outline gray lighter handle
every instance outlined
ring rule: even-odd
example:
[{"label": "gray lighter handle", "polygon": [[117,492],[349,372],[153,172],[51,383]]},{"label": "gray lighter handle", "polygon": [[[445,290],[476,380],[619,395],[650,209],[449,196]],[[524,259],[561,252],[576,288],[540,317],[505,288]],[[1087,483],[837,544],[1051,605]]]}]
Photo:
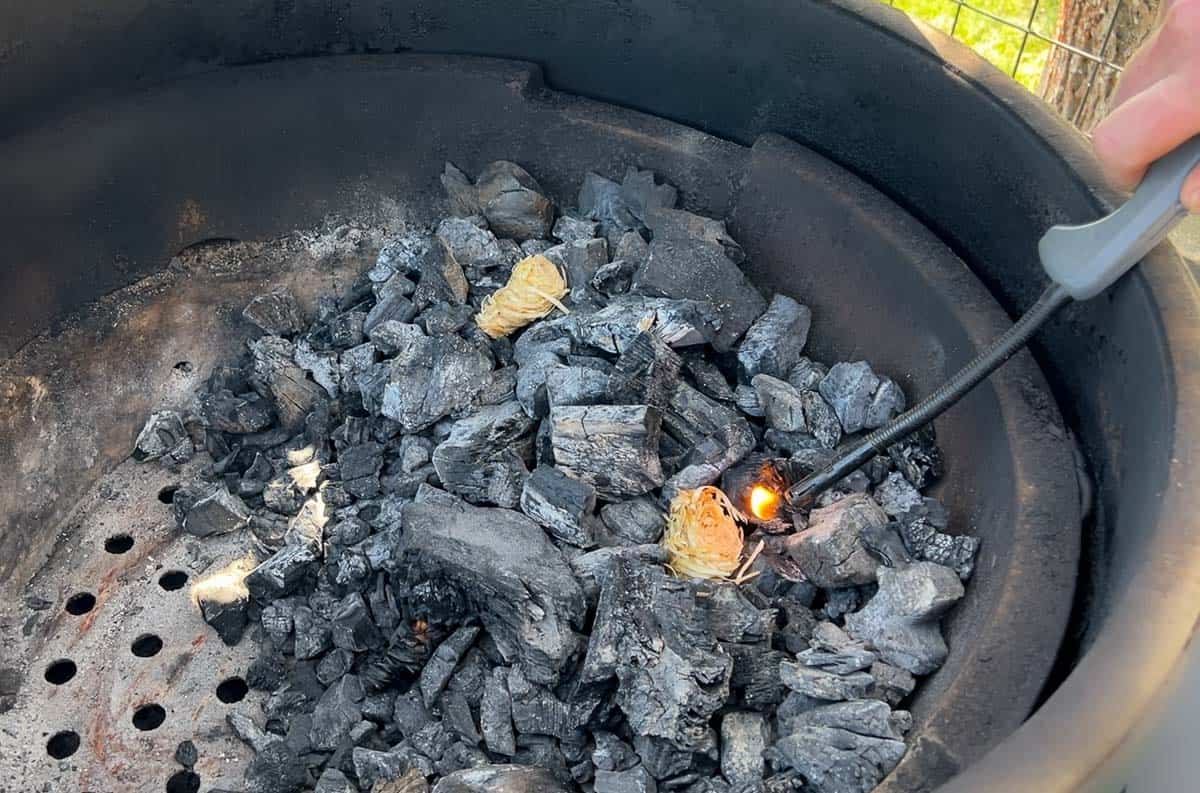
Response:
[{"label": "gray lighter handle", "polygon": [[1104,218],[1084,225],[1052,227],[1039,241],[1039,255],[1044,268],[1052,280],[1065,288],[1075,300],[1093,298],[1113,283],[1167,236],[1170,230],[1187,214],[1179,198],[1185,178],[1200,162],[1200,136],[1192,138],[1154,163],[1137,189],[1126,203]]}]

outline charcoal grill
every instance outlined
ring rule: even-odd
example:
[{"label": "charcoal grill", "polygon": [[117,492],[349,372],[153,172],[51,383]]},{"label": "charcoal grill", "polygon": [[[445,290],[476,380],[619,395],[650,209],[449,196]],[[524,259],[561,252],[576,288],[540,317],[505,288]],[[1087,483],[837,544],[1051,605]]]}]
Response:
[{"label": "charcoal grill", "polygon": [[[734,20],[715,3],[584,6],[536,3],[442,9],[362,3],[336,9],[303,3],[249,17],[219,6],[206,18],[186,4],[163,4],[124,28],[133,4],[77,19],[66,55],[49,32],[50,10],[10,21],[12,78],[0,93],[6,117],[0,151],[4,238],[0,455],[13,483],[0,496],[0,578],[6,591],[0,669],[0,790],[187,790],[170,755],[184,737],[197,743],[201,789],[236,788],[247,754],[222,725],[251,649],[218,646],[165,574],[195,569],[197,551],[169,531],[169,473],[121,464],[148,409],[182,396],[241,340],[237,312],[263,285],[288,284],[304,299],[345,284],[365,261],[352,255],[363,229],[434,219],[443,207],[437,175],[447,158],[471,172],[500,157],[524,163],[555,198],[569,204],[585,169],[619,175],[628,164],[652,168],[680,187],[684,207],[728,220],[756,284],[802,297],[815,311],[816,358],[853,359],[860,350],[919,397],[961,366],[1039,291],[1035,239],[1052,222],[1086,220],[1104,205],[1081,143],[1023,94],[957,46],[885,10],[851,4],[801,3],[785,11],[751,3]],[[1117,750],[1179,655],[1196,616],[1195,545],[1188,544],[1196,366],[1181,352],[1196,334],[1196,289],[1176,257],[1164,249],[1104,300],[1072,308],[1046,331],[1034,357],[1024,353],[938,423],[950,469],[940,492],[957,524],[984,538],[977,579],[946,627],[952,656],[913,702],[917,740],[884,790],[959,790],[1074,789]],[[237,269],[214,267],[203,251],[228,239],[251,241]],[[312,229],[286,257],[255,256],[254,241]],[[309,250],[341,244],[351,253],[330,269]],[[1093,725],[1077,742],[1059,725]],[[95,54],[120,34],[116,56]]]}]

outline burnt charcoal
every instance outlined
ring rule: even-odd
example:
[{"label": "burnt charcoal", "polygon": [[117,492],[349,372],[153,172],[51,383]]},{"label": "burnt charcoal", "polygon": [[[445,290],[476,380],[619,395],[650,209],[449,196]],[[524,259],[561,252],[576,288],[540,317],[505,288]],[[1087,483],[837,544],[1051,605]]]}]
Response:
[{"label": "burnt charcoal", "polygon": [[432,237],[425,231],[414,231],[389,239],[380,250],[375,265],[368,273],[369,280],[373,283],[382,283],[387,281],[398,273],[414,276],[420,272],[420,260],[432,245]]},{"label": "burnt charcoal", "polygon": [[805,696],[820,700],[839,701],[866,698],[875,682],[869,673],[860,671],[844,675],[785,661],[780,664],[780,674],[782,682],[790,689]]},{"label": "burnt charcoal", "polygon": [[842,425],[833,407],[816,391],[805,391],[801,393],[805,419],[808,430],[824,449],[832,450],[838,445],[842,436]]},{"label": "burnt charcoal", "polygon": [[869,668],[876,660],[876,655],[857,643],[835,650],[823,649],[812,647],[797,654],[797,660],[806,666],[823,669],[841,675],[847,675]]},{"label": "burnt charcoal", "polygon": [[897,706],[915,689],[916,681],[913,675],[904,670],[878,660],[870,667],[870,673],[875,680],[875,687],[871,693],[872,697],[878,698],[893,708]]},{"label": "burnt charcoal", "polygon": [[866,584],[875,580],[877,561],[863,543],[862,534],[868,527],[887,525],[887,516],[871,498],[864,494],[853,494],[825,508],[812,510],[808,531],[794,535],[788,540],[787,553],[799,566],[808,580],[817,586],[829,588]]},{"label": "burnt charcoal", "polygon": [[568,286],[571,290],[572,298],[577,301],[584,295],[586,289],[601,267],[609,262],[607,242],[602,238],[590,238],[562,244],[546,250],[543,255],[557,266],[566,276]]},{"label": "burnt charcoal", "polygon": [[618,258],[610,262],[602,264],[597,268],[589,283],[596,290],[606,295],[613,296],[627,293],[630,287],[639,262]]},{"label": "burnt charcoal", "polygon": [[915,488],[922,489],[943,475],[944,464],[941,453],[936,444],[935,432],[932,423],[915,432],[906,439],[890,446],[887,451],[894,465]]},{"label": "burnt charcoal", "polygon": [[767,727],[764,717],[758,713],[736,711],[725,714],[721,722],[721,747],[720,764],[722,774],[735,790],[754,783],[761,783],[764,772],[764,754],[767,738]]},{"label": "burnt charcoal", "polygon": [[275,336],[265,336],[249,344],[252,358],[251,384],[260,395],[271,400],[282,428],[291,431],[300,429],[303,425],[305,418],[325,397],[320,386],[308,379],[304,371],[293,362],[294,345],[285,339]]},{"label": "burnt charcoal", "polygon": [[319,656],[332,646],[330,621],[315,613],[308,607],[298,607],[294,614],[295,634],[294,656],[299,660],[313,659]]},{"label": "burnt charcoal", "polygon": [[249,509],[241,499],[231,493],[223,485],[214,485],[210,491],[196,499],[186,510],[181,523],[182,530],[197,537],[206,537],[229,533],[249,526],[251,515]]},{"label": "burnt charcoal", "polygon": [[518,506],[525,478],[529,475],[525,461],[532,460],[534,423],[516,401],[487,407],[455,423],[448,438],[434,449],[432,456],[433,465],[445,489],[473,503],[494,504],[508,508]]},{"label": "burnt charcoal", "polygon": [[206,588],[195,595],[203,620],[212,627],[227,646],[235,646],[241,639],[248,621],[249,599],[244,589],[236,587],[226,587],[219,589]]},{"label": "burnt charcoal", "polygon": [[718,367],[701,355],[692,353],[684,356],[684,365],[699,390],[710,398],[724,402],[732,402],[735,398],[735,394],[724,375]]},{"label": "burnt charcoal", "polygon": [[433,786],[433,793],[569,793],[569,789],[546,768],[512,764],[508,765],[489,765],[462,770],[443,777]]},{"label": "burnt charcoal", "polygon": [[820,613],[825,619],[838,619],[845,615],[858,610],[866,598],[861,588],[857,587],[845,587],[826,590],[826,603]]},{"label": "burnt charcoal", "polygon": [[280,687],[285,680],[286,672],[283,655],[276,649],[267,643],[247,668],[245,679],[248,685],[252,690],[263,691],[272,691]]},{"label": "burnt charcoal", "polygon": [[964,595],[964,589],[956,572],[950,568],[928,562],[918,562],[904,568],[879,568],[879,591],[862,610],[847,616],[846,627],[850,634],[865,641],[875,649],[882,660],[916,675],[928,674],[942,665],[948,653],[938,621],[940,616]]},{"label": "burnt charcoal", "polygon": [[326,653],[317,664],[315,672],[317,678],[322,685],[328,686],[349,672],[354,660],[354,655],[350,651],[338,648]]},{"label": "burnt charcoal", "polygon": [[895,525],[906,549],[917,559],[942,565],[952,568],[964,582],[973,574],[975,559],[979,545],[979,538],[967,535],[948,535],[937,530],[929,519],[924,517],[903,520]]},{"label": "burnt charcoal", "polygon": [[377,784],[370,793],[429,793],[430,788],[424,774],[418,768],[411,768],[400,777],[384,784]]},{"label": "burnt charcoal", "polygon": [[755,446],[755,438],[747,422],[735,412],[683,383],[676,388],[664,417],[664,424],[667,434],[676,439],[688,449],[684,468],[673,477],[664,490],[664,495],[671,496],[676,491],[714,482],[727,469],[742,459]]},{"label": "burnt charcoal", "polygon": [[570,564],[582,587],[589,604],[594,603],[599,595],[600,587],[607,584],[616,564],[623,561],[633,561],[649,564],[666,564],[666,551],[660,544],[654,543],[621,547],[605,547],[575,556],[570,560]]},{"label": "burnt charcoal", "polygon": [[318,779],[313,793],[358,793],[357,787],[339,770],[335,768],[326,768]]},{"label": "burnt charcoal", "polygon": [[904,756],[905,744],[901,741],[864,736],[838,728],[811,726],[801,728],[777,742],[768,752],[768,758],[777,769],[791,769],[800,773],[807,783],[805,790],[814,793],[869,793],[885,776],[891,772]]},{"label": "burnt charcoal", "polygon": [[446,162],[440,180],[448,196],[451,213],[456,216],[463,217],[482,214],[482,209],[480,205],[477,190],[465,174],[451,163]]},{"label": "burnt charcoal", "polygon": [[771,649],[769,644],[739,644],[727,643],[722,645],[724,650],[734,660],[730,686],[741,690],[743,703],[746,707],[761,710],[781,702],[787,692],[780,679],[779,664],[788,657],[784,652]]},{"label": "burnt charcoal", "polygon": [[621,234],[613,248],[613,258],[627,260],[639,267],[649,253],[649,246],[643,237],[638,232],[631,231]]},{"label": "burnt charcoal", "polygon": [[441,721],[431,721],[411,736],[408,741],[417,751],[434,761],[438,761],[453,742],[453,738],[449,735]]},{"label": "burnt charcoal", "polygon": [[665,527],[665,516],[661,508],[650,498],[646,496],[607,504],[599,511],[609,534],[621,540],[624,544],[637,545],[655,543],[661,538]]},{"label": "burnt charcoal", "polygon": [[590,485],[575,479],[552,467],[540,466],[526,480],[520,503],[522,511],[543,526],[553,538],[583,548],[589,547],[595,543],[597,520],[594,511],[596,500],[596,489]]},{"label": "burnt charcoal", "polygon": [[488,765],[490,761],[486,754],[477,747],[462,741],[456,741],[447,746],[440,759],[434,763],[438,774],[443,775],[454,773],[462,770],[480,767]]},{"label": "burnt charcoal", "polygon": [[471,745],[478,745],[482,740],[474,721],[469,702],[463,693],[446,689],[439,699],[443,722],[452,733],[462,740]]},{"label": "burnt charcoal", "polygon": [[728,698],[732,661],[722,653],[710,626],[706,622],[707,611],[697,601],[696,591],[686,582],[672,581],[661,568],[647,566],[627,559],[618,559],[601,591],[593,630],[583,666],[582,681],[601,682],[616,676],[618,683],[616,700],[636,734],[665,738],[685,749],[695,749],[704,743],[708,719]]},{"label": "burnt charcoal", "polygon": [[415,321],[429,335],[439,335],[458,332],[470,322],[475,312],[474,306],[466,305],[453,306],[447,303],[439,303],[426,310],[416,317]]},{"label": "burnt charcoal", "polygon": [[729,254],[739,250],[725,232],[723,223],[678,210],[656,209],[648,213],[646,221],[654,234],[646,259],[635,275],[631,289],[638,294],[703,301],[716,306],[721,320],[719,331],[711,341],[717,352],[726,352],[764,311],[766,303]]},{"label": "burnt charcoal", "polygon": [[573,242],[577,240],[585,240],[598,236],[600,228],[597,222],[583,220],[567,215],[561,215],[555,223],[551,233],[554,238],[564,243]]},{"label": "burnt charcoal", "polygon": [[347,447],[339,451],[338,460],[341,475],[344,480],[350,480],[378,473],[383,464],[383,446],[373,441],[361,444]]},{"label": "burnt charcoal", "polygon": [[860,361],[855,363],[839,363],[833,366],[818,387],[819,392],[833,408],[845,432],[850,433],[858,432],[864,428],[868,410],[880,381],[866,361]]},{"label": "burnt charcoal", "polygon": [[245,583],[252,596],[261,602],[276,599],[292,593],[310,572],[314,570],[319,558],[319,551],[310,544],[288,544],[281,548],[247,575]]},{"label": "burnt charcoal", "polygon": [[420,674],[419,687],[425,705],[430,708],[441,694],[462,657],[478,637],[480,630],[479,626],[465,626],[459,628],[439,644]]},{"label": "burnt charcoal", "polygon": [[252,717],[237,711],[232,711],[227,715],[226,720],[235,736],[257,753],[264,751],[270,744],[282,741],[279,737],[264,730]]},{"label": "burnt charcoal", "polygon": [[580,406],[604,404],[609,402],[608,391],[609,375],[590,367],[551,365],[545,369],[545,385],[548,409],[559,406]]},{"label": "burnt charcoal", "polygon": [[361,705],[364,695],[362,684],[355,675],[346,675],[324,692],[313,713],[313,723],[309,737],[313,747],[319,750],[334,750],[349,734],[350,730],[362,720],[362,710]]},{"label": "burnt charcoal", "polygon": [[758,391],[748,384],[739,384],[734,391],[734,398],[737,408],[747,416],[761,418],[765,416],[765,411]]},{"label": "burnt charcoal", "polygon": [[510,693],[513,724],[521,735],[548,735],[563,739],[568,738],[577,730],[583,727],[592,716],[596,701],[585,698],[569,703],[562,700],[547,688],[529,682],[519,667],[512,667],[508,677],[508,689]]},{"label": "burnt charcoal", "polygon": [[267,745],[263,750],[256,753],[244,772],[244,793],[298,793],[309,784],[309,777],[304,764],[296,754],[282,740],[276,740]]},{"label": "burnt charcoal", "polygon": [[[608,401],[615,404],[645,404],[664,409],[670,400],[680,380],[683,359],[653,332],[644,332],[638,334],[620,355],[609,378],[607,389]],[[552,397],[551,404],[556,404]]]},{"label": "burnt charcoal", "polygon": [[785,623],[776,634],[785,649],[794,654],[802,651],[808,648],[812,634],[817,623],[812,611],[802,603],[789,597],[781,600],[775,604],[785,616]]},{"label": "burnt charcoal", "polygon": [[300,604],[299,599],[290,598],[278,600],[263,607],[260,618],[264,630],[270,639],[277,644],[283,644],[292,633],[295,608]]},{"label": "burnt charcoal", "polygon": [[599,222],[605,235],[614,241],[620,239],[622,234],[641,225],[638,218],[634,216],[621,194],[621,186],[617,183],[589,171],[585,176],[579,192],[577,202],[580,213],[586,217]]},{"label": "burnt charcoal", "polygon": [[449,218],[440,222],[437,228],[436,238],[462,270],[481,271],[513,263],[502,247],[501,242],[492,232],[473,223],[469,218]]},{"label": "burnt charcoal", "polygon": [[354,747],[352,754],[353,767],[356,777],[365,790],[370,791],[378,784],[398,779],[410,769],[410,763],[402,754],[394,752],[383,752],[361,747]]},{"label": "burnt charcoal", "polygon": [[181,417],[176,411],[165,410],[152,413],[146,421],[135,442],[133,457],[140,461],[147,461],[163,458],[175,464],[186,462],[194,452],[194,446]]},{"label": "burnt charcoal", "polygon": [[893,418],[904,411],[906,406],[906,400],[902,391],[896,383],[889,378],[883,377],[873,396],[871,403],[867,410],[863,426],[867,429],[876,429],[884,426]]},{"label": "burnt charcoal", "polygon": [[622,201],[634,217],[645,222],[648,213],[657,208],[673,209],[676,205],[679,193],[675,187],[667,183],[658,183],[654,172],[630,167],[626,171],[620,187],[619,194]]},{"label": "burnt charcoal", "polygon": [[433,718],[425,706],[418,690],[414,688],[396,697],[393,715],[393,720],[402,735],[407,738],[414,735],[430,723]]},{"label": "burnt charcoal", "polygon": [[277,289],[254,297],[243,311],[243,317],[267,334],[278,336],[292,335],[299,332],[304,328],[298,303],[291,292],[285,289]]},{"label": "burnt charcoal", "polygon": [[493,664],[489,662],[478,644],[467,651],[454,674],[447,685],[446,690],[461,693],[472,708],[477,709],[480,704],[488,679]]},{"label": "burnt charcoal", "polygon": [[720,315],[711,303],[697,300],[630,295],[614,298],[609,305],[579,320],[576,332],[578,342],[612,354],[620,354],[649,325],[665,343],[675,348],[705,344],[711,341],[720,325]]},{"label": "burnt charcoal", "polygon": [[362,652],[379,646],[382,642],[382,638],[372,620],[367,605],[361,594],[353,592],[340,601],[331,621],[331,638],[335,646],[353,652]]},{"label": "burnt charcoal", "polygon": [[182,766],[189,769],[194,767],[199,758],[197,749],[192,741],[188,740],[184,740],[177,745],[174,755],[175,761]]},{"label": "burnt charcoal", "polygon": [[806,432],[808,428],[804,411],[804,402],[801,392],[785,381],[766,374],[758,374],[753,377],[752,386],[757,394],[768,427],[783,432]]},{"label": "burnt charcoal", "polygon": [[523,358],[517,372],[515,395],[528,415],[535,418],[545,417],[549,411],[547,379],[550,371],[562,368],[562,361],[558,354],[545,349],[539,349]]},{"label": "burnt charcoal", "polygon": [[787,373],[786,380],[794,387],[801,391],[812,391],[818,389],[820,382],[828,375],[828,368],[822,364],[801,356]]},{"label": "burnt charcoal", "polygon": [[348,311],[331,318],[328,324],[331,344],[336,348],[343,351],[340,360],[345,360],[344,355],[365,342],[365,321],[368,315],[365,311]]},{"label": "burnt charcoal", "polygon": [[598,770],[595,775],[594,793],[656,793],[657,785],[654,777],[649,774],[643,766],[638,765],[628,770],[620,771]]},{"label": "burnt charcoal", "polygon": [[327,573],[339,588],[355,590],[361,589],[372,571],[372,567],[365,554],[358,548],[341,549],[335,548],[330,551],[326,557],[327,566],[332,560],[332,573]]},{"label": "burnt charcoal", "polygon": [[446,416],[470,407],[479,393],[485,388],[492,369],[490,352],[457,336],[448,335],[425,340],[402,352],[390,366],[387,383],[383,390],[380,410],[383,415],[399,423],[405,433],[414,433],[427,428]]},{"label": "burnt charcoal", "polygon": [[663,484],[664,478],[658,453],[661,413],[652,407],[641,405],[617,406],[601,405],[584,407],[570,406],[553,408],[550,417],[552,424],[552,440],[556,465],[576,478],[593,485],[601,496],[611,499],[640,495]]},{"label": "burnt charcoal", "polygon": [[262,494],[265,507],[278,514],[288,516],[296,514],[304,504],[307,494],[299,489],[296,482],[289,474],[285,472],[267,482],[263,488]]},{"label": "burnt charcoal", "polygon": [[356,516],[348,516],[332,526],[329,532],[330,541],[339,545],[348,546],[360,543],[368,536],[370,528],[366,522]]},{"label": "burnt charcoal", "polygon": [[593,733],[594,746],[591,756],[592,762],[597,770],[612,771],[623,771],[631,768],[638,764],[639,760],[632,746],[627,743],[611,732],[598,730]]},{"label": "burnt charcoal", "polygon": [[512,721],[512,702],[508,687],[508,669],[504,667],[497,667],[492,670],[489,682],[483,693],[483,697],[480,704],[480,727],[488,750],[496,754],[511,757],[516,753],[516,739]]},{"label": "burnt charcoal", "polygon": [[[696,756],[692,751],[678,747],[668,740],[652,736],[635,734],[633,739],[635,750],[643,765],[656,779],[665,780],[675,777],[693,767]],[[706,732],[701,741],[702,747],[707,748],[710,742],[715,743],[711,730]]]},{"label": "burnt charcoal", "polygon": [[780,379],[786,378],[799,361],[811,326],[812,312],[807,307],[784,295],[777,294],[772,299],[766,311],[754,321],[739,344],[737,354],[740,375],[747,381],[759,374],[765,374]]},{"label": "burnt charcoal", "polygon": [[463,267],[444,240],[438,238],[420,260],[420,276],[418,285],[412,296],[412,303],[416,313],[437,303],[446,302],[456,305],[465,304],[468,298],[470,285],[464,272]]},{"label": "burnt charcoal", "polygon": [[512,759],[515,764],[534,766],[549,771],[552,776],[562,784],[571,785],[573,780],[567,762],[557,739],[548,736],[532,735],[519,735],[518,740],[518,750]]},{"label": "burnt charcoal", "polygon": [[884,511],[892,518],[896,518],[922,506],[923,499],[919,491],[908,482],[900,472],[891,472],[885,480],[874,490],[874,497]]},{"label": "burnt charcoal", "polygon": [[338,398],[340,390],[340,370],[338,364],[338,356],[336,352],[322,352],[314,351],[306,340],[301,340],[296,343],[293,359],[297,366],[311,375],[312,379],[325,390],[331,398]]},{"label": "burnt charcoal", "polygon": [[809,726],[838,728],[864,736],[902,741],[904,733],[911,724],[911,717],[905,712],[895,712],[885,703],[875,700],[858,700],[822,705],[805,712],[790,720],[786,726],[789,731]]},{"label": "burnt charcoal", "polygon": [[477,193],[482,212],[491,228],[498,235],[518,240],[547,237],[550,233],[554,218],[554,206],[544,194],[539,184],[527,171],[514,163],[506,161],[496,161],[485,167],[477,177],[476,184]]},{"label": "burnt charcoal", "polygon": [[901,527],[899,523],[893,522],[883,525],[872,525],[864,528],[861,534],[861,541],[863,545],[880,564],[889,567],[905,566],[915,560],[901,537]]}]

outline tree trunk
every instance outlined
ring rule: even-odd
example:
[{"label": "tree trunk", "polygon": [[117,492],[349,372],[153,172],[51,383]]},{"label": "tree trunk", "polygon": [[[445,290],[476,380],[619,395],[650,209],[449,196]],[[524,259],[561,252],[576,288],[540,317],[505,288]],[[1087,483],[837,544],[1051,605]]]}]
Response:
[{"label": "tree trunk", "polygon": [[[1055,33],[1056,39],[1083,51],[1099,55],[1105,60],[1123,66],[1154,27],[1161,0],[1063,0]],[[1117,72],[1063,48],[1054,47],[1042,75],[1041,96],[1085,133],[1107,114],[1109,99],[1117,83]]]}]

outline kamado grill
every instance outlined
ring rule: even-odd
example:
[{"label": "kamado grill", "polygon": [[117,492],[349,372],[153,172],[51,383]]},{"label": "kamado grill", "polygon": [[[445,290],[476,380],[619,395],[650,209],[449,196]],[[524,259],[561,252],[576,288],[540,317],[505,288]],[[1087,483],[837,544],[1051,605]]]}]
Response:
[{"label": "kamado grill", "polygon": [[[0,232],[5,243],[0,301],[0,458],[9,482],[0,494],[0,791],[241,791],[254,733],[231,712],[258,717],[270,694],[247,681],[263,635],[254,625],[231,647],[198,617],[196,586],[239,586],[247,532],[199,538],[178,528],[174,514],[200,461],[173,468],[129,459],[139,432],[152,411],[181,406],[263,333],[242,316],[247,303],[286,288],[311,319],[322,296],[341,297],[405,230],[434,226],[454,209],[442,169],[449,160],[473,178],[497,160],[519,163],[560,211],[576,207],[588,172],[619,181],[632,168],[678,189],[678,209],[724,221],[746,280],[765,296],[789,295],[812,310],[806,356],[815,361],[868,361],[914,401],[928,394],[1008,328],[1045,286],[1035,243],[1049,225],[1092,220],[1111,206],[1084,143],[1036,101],[953,42],[889,10],[855,2],[752,3],[734,10],[713,3],[577,4],[538,2],[452,7],[366,2],[256,6],[120,3],[95,16],[70,2],[0,15],[6,78],[0,86]],[[1194,529],[1197,295],[1192,276],[1173,251],[1161,246],[1103,298],[1067,307],[1015,358],[935,423],[945,471],[924,493],[945,503],[951,533],[979,538],[974,575],[940,625],[950,654],[908,699],[907,752],[876,791],[1117,790],[1170,745],[1145,739],[1172,719],[1200,600],[1200,553]],[[780,499],[805,471],[747,458],[721,482],[745,515],[746,534],[792,513]],[[473,781],[452,790],[537,790],[544,780]],[[727,284],[700,279],[687,288],[718,303]],[[422,618],[408,625],[419,641],[431,628]]]}]

